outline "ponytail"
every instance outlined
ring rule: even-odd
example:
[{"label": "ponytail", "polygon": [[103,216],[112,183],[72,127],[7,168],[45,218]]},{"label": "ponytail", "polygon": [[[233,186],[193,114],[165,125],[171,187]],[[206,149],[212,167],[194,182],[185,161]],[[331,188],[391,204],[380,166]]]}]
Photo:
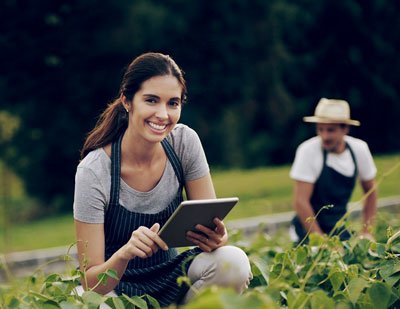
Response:
[{"label": "ponytail", "polygon": [[96,149],[107,145],[113,141],[121,134],[125,131],[128,125],[128,116],[126,111],[123,106],[120,97],[108,105],[106,109],[102,113],[99,118],[94,129],[89,132],[82,149],[80,154],[82,159],[91,151]]}]

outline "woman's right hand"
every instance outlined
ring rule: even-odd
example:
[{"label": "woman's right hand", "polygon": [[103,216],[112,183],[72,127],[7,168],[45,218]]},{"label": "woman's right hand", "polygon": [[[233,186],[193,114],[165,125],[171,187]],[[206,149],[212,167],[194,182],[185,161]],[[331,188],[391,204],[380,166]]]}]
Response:
[{"label": "woman's right hand", "polygon": [[140,226],[139,228],[132,232],[131,237],[127,243],[119,250],[121,258],[125,260],[130,260],[136,257],[142,258],[144,259],[150,257],[157,252],[160,247],[163,250],[168,250],[167,244],[159,237],[158,232],[160,228],[159,223],[155,223],[150,229],[144,226]]}]

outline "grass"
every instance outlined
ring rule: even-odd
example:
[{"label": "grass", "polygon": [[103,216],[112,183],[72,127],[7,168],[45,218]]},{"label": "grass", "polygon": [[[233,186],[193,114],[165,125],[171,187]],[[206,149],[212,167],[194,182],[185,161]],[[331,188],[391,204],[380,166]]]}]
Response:
[{"label": "grass", "polygon": [[29,223],[25,223],[12,226],[6,236],[3,230],[0,234],[2,240],[0,243],[0,252],[5,252],[22,251],[43,248],[62,246],[67,246],[75,242],[75,236],[74,231],[73,218],[72,213],[69,215],[63,215],[43,219]]},{"label": "grass", "polygon": [[[238,196],[241,201],[229,215],[227,220],[232,220],[242,218],[288,211],[292,210],[291,202],[292,196],[292,182],[289,178],[289,165],[276,167],[260,168],[249,170],[212,170],[214,184],[218,197]],[[74,228],[71,214],[15,225],[9,222],[6,236],[3,227],[0,232],[0,252],[7,252],[61,246],[67,246],[74,243]],[[375,160],[378,170],[377,181],[382,181],[378,189],[380,197],[400,195],[400,154],[376,156]],[[357,201],[361,198],[362,193],[358,184],[351,201]],[[14,185],[14,192],[22,193],[18,185]],[[397,166],[398,167],[387,176],[385,174]]]},{"label": "grass", "polygon": [[[252,170],[241,170],[219,171],[213,173],[214,184],[219,197],[235,195],[240,198],[240,203],[229,215],[228,219],[233,219],[291,211],[292,209],[292,193],[293,181],[289,179],[290,164],[280,167],[260,168]],[[379,197],[384,197],[400,195],[400,154],[375,157],[375,161],[378,171],[376,179],[381,183],[378,188]],[[362,191],[358,183],[350,201],[358,201],[362,196]],[[396,167],[398,167],[387,176],[385,174]]]}]

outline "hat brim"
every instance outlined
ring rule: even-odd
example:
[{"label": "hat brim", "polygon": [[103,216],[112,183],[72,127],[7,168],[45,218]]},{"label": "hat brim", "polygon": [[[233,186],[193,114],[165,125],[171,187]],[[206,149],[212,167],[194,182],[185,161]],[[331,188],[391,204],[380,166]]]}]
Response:
[{"label": "hat brim", "polygon": [[360,126],[360,122],[356,120],[348,119],[337,119],[327,118],[314,116],[310,116],[308,117],[303,117],[303,121],[306,122],[316,123],[337,124],[346,124],[356,126]]}]

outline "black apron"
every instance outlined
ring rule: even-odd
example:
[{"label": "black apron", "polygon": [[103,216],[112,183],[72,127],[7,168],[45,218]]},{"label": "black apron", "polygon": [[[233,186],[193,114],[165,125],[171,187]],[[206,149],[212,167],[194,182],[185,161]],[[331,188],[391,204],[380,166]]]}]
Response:
[{"label": "black apron", "polygon": [[[348,148],[355,166],[354,174],[352,176],[348,177],[341,174],[332,168],[326,165],[327,155],[327,151],[323,149],[323,167],[319,177],[314,185],[314,189],[310,201],[315,214],[325,205],[333,205],[333,208],[324,209],[317,215],[317,222],[324,233],[328,234],[331,232],[335,225],[345,214],[347,210],[347,205],[351,197],[355,185],[358,172],[355,156],[350,146],[346,142],[346,148]],[[298,216],[295,216],[292,222],[300,242],[307,234]],[[349,238],[350,234],[342,228],[337,230],[333,233],[336,235],[340,235],[341,240],[345,240]]]},{"label": "black apron", "polygon": [[[119,296],[123,293],[129,296],[139,296],[147,294],[157,299],[161,306],[167,306],[172,303],[179,302],[188,290],[188,286],[183,284],[180,288],[177,283],[177,278],[186,275],[188,269],[194,257],[202,251],[197,247],[179,254],[175,248],[170,248],[166,251],[160,249],[151,257],[144,259],[136,257],[129,262],[127,268],[120,281],[114,290]],[[110,202],[105,215],[105,221],[104,225],[105,233],[105,258],[108,259],[131,238],[131,233],[140,226],[145,226],[149,228],[155,223],[159,223],[162,227],[167,220],[183,199],[182,192],[184,181],[183,171],[180,161],[172,147],[165,138],[161,143],[167,156],[173,167],[180,184],[178,191],[174,199],[167,208],[156,214],[147,214],[132,212],[128,210],[119,204],[120,181],[121,147],[122,135],[112,144],[111,163],[111,183]]]}]

